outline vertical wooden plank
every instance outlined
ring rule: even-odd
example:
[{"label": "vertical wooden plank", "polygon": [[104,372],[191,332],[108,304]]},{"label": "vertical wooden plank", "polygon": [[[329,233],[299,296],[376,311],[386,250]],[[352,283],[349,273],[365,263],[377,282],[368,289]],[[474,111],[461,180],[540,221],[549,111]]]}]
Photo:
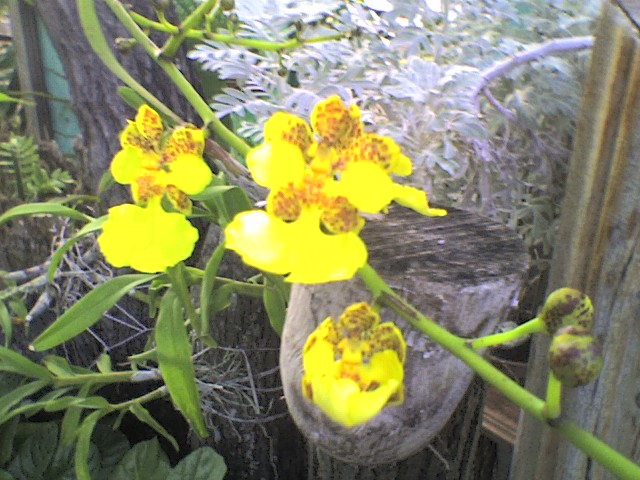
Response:
[{"label": "vertical wooden plank", "polygon": [[[590,72],[586,83],[562,212],[562,220],[555,247],[549,290],[566,285],[588,292],[595,304],[595,335],[602,340],[605,364],[599,379],[592,385],[566,392],[562,411],[600,438],[636,461],[640,461],[640,367],[640,329],[638,325],[640,310],[640,215],[640,84],[640,38],[633,11],[608,2],[604,4],[596,36]],[[613,477],[575,448],[532,419],[524,416],[521,421],[511,477],[515,480],[536,479],[604,479]],[[526,386],[539,395],[544,395],[548,368],[546,360],[548,339],[536,339]]]},{"label": "vertical wooden plank", "polygon": [[[32,92],[46,92],[42,67],[42,61],[39,46],[35,12],[34,7],[23,1],[17,0],[9,0],[13,34],[16,50],[17,67],[21,90]],[[46,99],[41,96],[35,96],[31,99],[36,105],[32,107],[25,107],[27,122],[27,132],[38,140],[47,140],[50,136],[47,127],[49,125],[50,115]]]}]

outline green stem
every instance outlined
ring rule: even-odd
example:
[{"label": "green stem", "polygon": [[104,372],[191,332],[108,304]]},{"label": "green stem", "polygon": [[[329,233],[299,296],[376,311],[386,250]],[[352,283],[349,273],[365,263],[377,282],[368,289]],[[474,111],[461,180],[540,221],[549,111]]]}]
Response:
[{"label": "green stem", "polygon": [[546,401],[543,413],[548,420],[554,420],[560,417],[561,411],[561,398],[562,384],[552,372],[549,373],[548,383],[546,395]]},{"label": "green stem", "polygon": [[127,409],[131,406],[135,404],[142,404],[154,400],[166,397],[168,393],[168,390],[166,386],[162,386],[157,389],[142,396],[135,398],[131,400],[116,404],[112,404],[108,407],[109,411],[115,411]]},{"label": "green stem", "polygon": [[470,348],[476,350],[490,346],[506,343],[533,333],[537,333],[544,330],[544,325],[540,319],[537,317],[511,330],[473,339],[469,343]]},{"label": "green stem", "polygon": [[109,45],[102,31],[101,26],[95,8],[94,0],[77,0],[77,9],[81,25],[89,44],[107,68],[132,89],[159,112],[176,121],[180,119],[158,99],[133,78],[121,65],[113,54]]},{"label": "green stem", "polygon": [[395,293],[391,289],[369,265],[359,271],[360,277],[374,294],[377,303],[390,309],[399,315],[413,326],[461,360],[482,378],[525,411],[556,430],[582,451],[623,480],[631,480],[640,478],[640,467],[627,458],[569,420],[561,417],[549,424],[545,415],[545,402],[529,392],[499,370],[477,353],[469,348],[465,340],[449,332],[424,315]]},{"label": "green stem", "polygon": [[184,19],[179,28],[177,33],[173,34],[167,41],[161,50],[159,54],[161,57],[170,59],[174,57],[177,50],[184,40],[187,33],[201,22],[208,13],[211,10],[219,5],[220,0],[206,0],[196,8]]},{"label": "green stem", "polygon": [[[214,33],[202,30],[193,29],[183,33],[186,38],[201,40],[208,40],[229,45],[236,45],[263,51],[277,51],[290,50],[308,44],[312,44],[340,40],[347,38],[352,34],[348,32],[300,39],[294,38],[284,41],[276,42],[251,38],[238,37],[234,34],[230,34]],[[176,26],[172,25],[166,25],[148,18],[135,12],[129,12],[132,18],[141,28],[150,28],[154,30],[172,35],[176,35],[180,33],[180,29]]]},{"label": "green stem", "polygon": [[205,101],[174,64],[160,57],[161,52],[157,47],[140,28],[123,5],[119,0],[105,0],[108,6],[127,30],[143,49],[153,58],[169,77],[193,107],[206,125],[210,127],[219,138],[237,151],[241,156],[246,156],[250,148],[244,141],[225,126],[217,117]]},{"label": "green stem", "polygon": [[[124,371],[120,372],[101,373],[81,374],[67,376],[55,377],[54,382],[57,387],[70,386],[74,385],[95,384],[130,383],[134,381],[134,377],[139,376],[140,371]],[[158,375],[150,375],[145,379],[150,380],[158,380],[162,377]]]}]

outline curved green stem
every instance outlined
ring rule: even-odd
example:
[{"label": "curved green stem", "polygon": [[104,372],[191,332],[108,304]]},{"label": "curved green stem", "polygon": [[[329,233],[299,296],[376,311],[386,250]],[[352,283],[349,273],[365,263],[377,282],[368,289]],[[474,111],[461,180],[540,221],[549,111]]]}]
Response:
[{"label": "curved green stem", "polygon": [[184,40],[187,34],[190,30],[198,25],[211,10],[216,8],[219,4],[220,0],[206,0],[197,7],[184,19],[179,28],[177,33],[173,34],[167,41],[160,52],[160,56],[166,58],[173,58],[176,52]]},{"label": "curved green stem", "polygon": [[511,330],[473,339],[469,343],[470,348],[474,350],[509,342],[533,333],[537,333],[544,330],[544,325],[540,319],[537,317]]},{"label": "curved green stem", "polygon": [[156,46],[140,28],[123,5],[119,0],[104,0],[109,7],[127,30],[138,43],[158,64],[165,72],[193,107],[202,119],[215,133],[219,138],[237,151],[241,155],[245,157],[250,148],[241,138],[236,135],[223,124],[191,84],[174,64],[162,58],[160,49]]},{"label": "curved green stem", "polygon": [[640,467],[627,458],[569,420],[564,418],[559,418],[549,423],[545,413],[545,402],[525,389],[508,377],[468,346],[465,340],[451,333],[438,325],[396,294],[390,288],[371,266],[367,265],[358,272],[361,278],[373,293],[377,304],[391,309],[417,329],[461,360],[482,378],[525,411],[540,421],[548,424],[586,454],[620,478],[626,480],[640,479]]},{"label": "curved green stem", "polygon": [[[262,40],[251,38],[239,37],[233,34],[214,33],[209,31],[196,29],[192,29],[187,32],[183,32],[184,37],[197,40],[208,40],[229,45],[235,45],[263,51],[280,51],[293,49],[306,44],[312,44],[340,40],[348,38],[351,32],[345,32],[336,34],[326,35],[308,38],[294,38],[283,41],[277,41]],[[129,12],[132,18],[141,28],[148,28],[171,35],[177,35],[181,33],[180,28],[174,25],[168,25],[155,21],[135,12]]]},{"label": "curved green stem", "polygon": [[550,372],[548,382],[545,406],[543,412],[545,416],[548,420],[554,420],[561,416],[561,396],[562,384],[552,372]]},{"label": "curved green stem", "polygon": [[158,99],[133,78],[121,65],[113,54],[103,33],[95,8],[94,0],[77,0],[77,8],[80,20],[81,26],[90,45],[107,68],[151,105],[154,109],[177,122],[180,120],[175,113],[170,110]]}]

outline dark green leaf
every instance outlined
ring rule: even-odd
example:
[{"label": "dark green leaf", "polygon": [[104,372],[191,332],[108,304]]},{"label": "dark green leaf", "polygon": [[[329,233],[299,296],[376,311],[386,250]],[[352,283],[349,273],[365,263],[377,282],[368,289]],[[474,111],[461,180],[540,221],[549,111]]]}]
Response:
[{"label": "dark green leaf", "polygon": [[108,426],[101,422],[95,426],[92,438],[92,443],[94,443],[99,453],[100,463],[100,471],[96,478],[104,478],[104,480],[109,480],[116,466],[130,449],[130,445],[128,439],[123,433]]},{"label": "dark green leaf", "polygon": [[200,406],[200,397],[195,378],[195,373],[191,358],[192,348],[185,327],[180,304],[176,295],[172,290],[168,290],[162,300],[155,330],[155,336],[159,365],[163,378],[175,405],[190,423],[196,432],[202,437],[207,437],[207,432]]},{"label": "dark green leaf", "polygon": [[0,480],[16,480],[10,473],[3,469],[0,469]]},{"label": "dark green leaf", "polygon": [[16,417],[5,423],[0,430],[0,465],[4,465],[8,463],[14,453],[14,440],[19,422],[19,418]]},{"label": "dark green leaf", "polygon": [[281,337],[286,315],[286,300],[280,291],[265,278],[265,286],[263,290],[263,302],[271,325],[278,335]]},{"label": "dark green leaf", "polygon": [[194,480],[222,480],[227,470],[225,462],[223,457],[210,447],[201,447],[182,459],[170,473],[167,480],[181,480],[185,479]]},{"label": "dark green leaf", "polygon": [[7,471],[13,475],[18,480],[46,480],[50,463],[54,455],[58,441],[58,426],[54,421],[40,424],[31,424],[32,432],[19,446],[14,457],[7,467]]},{"label": "dark green leaf", "polygon": [[68,340],[81,333],[95,323],[126,294],[135,287],[156,278],[158,275],[140,274],[131,274],[113,278],[95,288],[70,308],[34,340],[32,347],[36,352],[52,348]]},{"label": "dark green leaf", "polygon": [[21,386],[6,394],[0,398],[0,425],[7,419],[2,419],[10,410],[14,406],[18,404],[44,388],[49,384],[49,380],[36,380]]},{"label": "dark green leaf", "polygon": [[165,480],[171,470],[167,456],[161,448],[156,436],[153,439],[135,444],[126,454],[113,473],[111,480]]}]

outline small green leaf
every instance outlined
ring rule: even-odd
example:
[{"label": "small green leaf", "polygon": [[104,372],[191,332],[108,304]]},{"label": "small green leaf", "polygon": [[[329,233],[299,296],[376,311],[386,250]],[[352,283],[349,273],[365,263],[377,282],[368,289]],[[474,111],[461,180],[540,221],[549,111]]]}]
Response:
[{"label": "small green leaf", "polygon": [[[65,411],[61,424],[60,441],[60,446],[72,446],[75,440],[75,438],[79,430],[82,414],[82,408],[77,407],[75,408],[70,408]],[[84,383],[78,391],[78,397],[86,397],[90,392],[92,387],[90,383]],[[58,388],[53,391],[56,391],[62,390]]]},{"label": "small green leaf", "polygon": [[204,335],[209,335],[210,322],[212,315],[210,311],[210,300],[214,291],[215,287],[217,273],[226,248],[224,240],[218,244],[208,261],[204,272],[200,294],[200,310],[202,331]]},{"label": "small green leaf", "polygon": [[223,310],[231,305],[231,297],[235,291],[233,284],[225,284],[214,290],[213,294],[210,297],[208,305],[208,312],[209,318],[212,318],[214,315]]},{"label": "small green leaf", "polygon": [[94,220],[93,218],[74,209],[59,204],[42,202],[43,203],[33,203],[20,205],[10,209],[0,216],[0,226],[8,221],[21,216],[32,215],[38,215],[43,214],[60,216],[78,220],[85,222],[90,222]]},{"label": "small green leaf", "polygon": [[111,480],[165,480],[170,471],[170,465],[167,456],[161,448],[156,436],[153,439],[135,444],[126,454],[113,473]]},{"label": "small green leaf", "polygon": [[64,410],[73,407],[78,407],[88,409],[103,409],[109,407],[109,402],[103,397],[99,396],[81,397],[67,396],[48,402],[43,411],[52,412]]},{"label": "small green leaf", "polygon": [[155,330],[155,337],[157,349],[159,366],[165,383],[176,407],[191,424],[195,431],[203,438],[208,435],[200,407],[200,397],[195,378],[195,373],[191,358],[192,350],[184,323],[180,303],[175,293],[170,289],[165,294],[162,300]]},{"label": "small green leaf", "polygon": [[59,248],[55,251],[51,258],[50,264],[48,268],[47,275],[48,280],[52,281],[56,271],[66,252],[74,245],[83,238],[96,231],[101,230],[104,223],[108,218],[106,215],[92,221],[86,225],[70,238]]},{"label": "small green leaf", "polygon": [[52,348],[70,339],[84,331],[95,323],[126,294],[135,287],[143,283],[150,281],[158,276],[147,274],[130,274],[113,278],[95,288],[70,308],[34,340],[31,348],[36,351],[41,351]]},{"label": "small green leaf", "polygon": [[110,480],[115,467],[130,449],[130,445],[128,439],[123,433],[108,426],[101,422],[95,426],[92,437],[92,441],[96,446],[99,453],[100,463],[100,473],[95,477]]},{"label": "small green leaf", "polygon": [[112,364],[110,355],[107,353],[102,353],[98,358],[96,362],[97,367],[99,372],[103,373],[107,373],[112,372]]},{"label": "small green leaf", "polygon": [[265,287],[263,290],[263,301],[271,326],[280,337],[282,335],[286,314],[286,300],[278,289],[274,286],[265,278]]},{"label": "small green leaf", "polygon": [[227,470],[227,468],[223,457],[210,447],[205,446],[197,449],[182,459],[170,473],[167,480],[181,480],[185,479],[194,480],[222,480]]},{"label": "small green leaf", "polygon": [[46,368],[33,362],[24,356],[8,348],[0,346],[0,371],[12,372],[31,378],[35,378],[43,380],[51,380],[53,377]]},{"label": "small green leaf", "polygon": [[179,451],[179,446],[176,440],[150,413],[145,407],[140,404],[136,403],[129,407],[129,411],[135,415],[139,420],[153,428],[156,432],[164,437],[172,446],[177,451]]},{"label": "small green leaf", "polygon": [[4,335],[5,341],[4,340],[5,347],[9,348],[12,342],[13,326],[10,314],[4,302],[0,301],[0,326]]},{"label": "small green leaf", "polygon": [[48,355],[43,357],[42,361],[44,365],[54,376],[59,377],[71,377],[75,375],[71,365],[66,359],[60,356],[54,355]]}]

